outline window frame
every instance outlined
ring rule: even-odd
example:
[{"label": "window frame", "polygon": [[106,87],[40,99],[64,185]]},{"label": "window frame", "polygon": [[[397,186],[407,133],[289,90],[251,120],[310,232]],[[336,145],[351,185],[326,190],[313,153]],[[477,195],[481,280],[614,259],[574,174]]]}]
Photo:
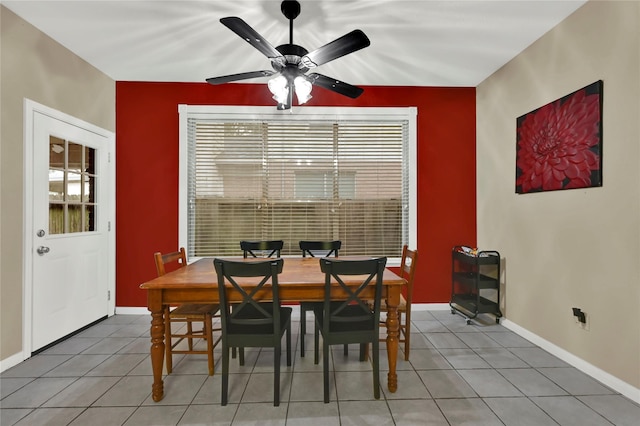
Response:
[{"label": "window frame", "polygon": [[[188,249],[188,132],[188,118],[204,118],[222,120],[281,120],[285,118],[289,120],[329,120],[338,121],[375,120],[377,116],[381,121],[398,120],[406,120],[408,124],[408,162],[409,166],[408,175],[409,186],[408,195],[409,200],[408,217],[408,239],[406,243],[411,247],[417,247],[417,107],[297,107],[290,110],[280,111],[271,106],[223,106],[178,104],[179,136],[179,180],[178,184],[179,192],[178,200],[179,204],[178,244]],[[401,258],[388,258],[387,266],[399,266]],[[191,257],[190,262],[197,259]]]}]

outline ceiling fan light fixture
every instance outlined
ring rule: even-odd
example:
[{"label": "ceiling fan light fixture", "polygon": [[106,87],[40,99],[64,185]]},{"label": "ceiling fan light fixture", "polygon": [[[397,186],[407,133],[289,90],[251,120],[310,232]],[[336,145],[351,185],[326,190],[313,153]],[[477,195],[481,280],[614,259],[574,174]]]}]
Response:
[{"label": "ceiling fan light fixture", "polygon": [[273,95],[273,99],[277,101],[279,105],[280,104],[286,104],[289,93],[289,89],[287,79],[281,74],[276,77],[269,80],[268,83],[268,87],[270,91]]},{"label": "ceiling fan light fixture", "polygon": [[307,80],[303,77],[299,76],[295,78],[294,83],[295,92],[299,103],[301,105],[305,103],[312,98],[311,94],[312,88],[312,84]]}]

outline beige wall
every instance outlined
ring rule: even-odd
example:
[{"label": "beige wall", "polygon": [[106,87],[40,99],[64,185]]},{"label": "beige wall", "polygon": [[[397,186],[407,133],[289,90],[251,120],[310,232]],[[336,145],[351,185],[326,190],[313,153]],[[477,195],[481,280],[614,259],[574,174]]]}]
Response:
[{"label": "beige wall", "polygon": [[23,202],[23,99],[27,98],[111,131],[115,131],[115,82],[20,18],[4,6],[0,7],[0,186],[0,361],[22,351],[22,320]]},{"label": "beige wall", "polygon": [[[477,87],[477,193],[478,243],[481,248],[500,250],[505,266],[503,308],[508,320],[636,389],[640,387],[640,197],[640,1],[590,1]],[[604,91],[603,122],[603,186],[599,188],[579,189],[520,195],[515,194],[516,122],[517,117],[598,80],[603,80]],[[572,316],[571,307],[580,307],[588,316],[588,331],[581,329]]]}]

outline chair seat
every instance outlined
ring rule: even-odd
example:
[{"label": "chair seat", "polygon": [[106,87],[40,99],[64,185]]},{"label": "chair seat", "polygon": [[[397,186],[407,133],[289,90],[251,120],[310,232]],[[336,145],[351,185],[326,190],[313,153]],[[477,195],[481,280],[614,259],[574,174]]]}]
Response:
[{"label": "chair seat", "polygon": [[[252,335],[250,334],[261,335],[268,334],[273,332],[273,324],[257,325],[235,324],[230,321],[228,325],[228,333],[235,334]],[[289,323],[292,313],[292,308],[288,307],[280,307],[280,328],[285,329],[288,321]],[[241,317],[246,320],[252,317],[243,315]]]},{"label": "chair seat", "polygon": [[204,315],[208,313],[214,315],[219,309],[219,304],[184,304],[170,311],[170,315],[174,318],[197,319],[201,319]]},{"label": "chair seat", "polygon": [[[335,321],[329,321],[329,331],[333,333],[370,331],[374,330],[373,318],[368,318],[362,321],[355,321],[353,318],[354,315],[361,315],[363,310],[356,306],[347,306],[342,312],[348,321],[343,322]],[[314,313],[316,316],[318,322],[322,323],[324,318],[324,311],[322,308],[322,303],[320,306]]]}]

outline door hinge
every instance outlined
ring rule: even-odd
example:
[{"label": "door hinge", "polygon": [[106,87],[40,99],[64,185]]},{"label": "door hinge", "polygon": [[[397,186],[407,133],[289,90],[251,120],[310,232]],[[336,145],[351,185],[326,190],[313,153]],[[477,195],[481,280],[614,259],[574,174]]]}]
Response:
[{"label": "door hinge", "polygon": [[108,163],[111,163],[111,152],[108,152]]},{"label": "door hinge", "polygon": [[111,297],[111,293],[110,290],[108,290],[107,295],[108,296],[107,300],[110,301]]},{"label": "door hinge", "polygon": [[109,220],[108,225],[108,231],[111,231],[111,223]]}]

